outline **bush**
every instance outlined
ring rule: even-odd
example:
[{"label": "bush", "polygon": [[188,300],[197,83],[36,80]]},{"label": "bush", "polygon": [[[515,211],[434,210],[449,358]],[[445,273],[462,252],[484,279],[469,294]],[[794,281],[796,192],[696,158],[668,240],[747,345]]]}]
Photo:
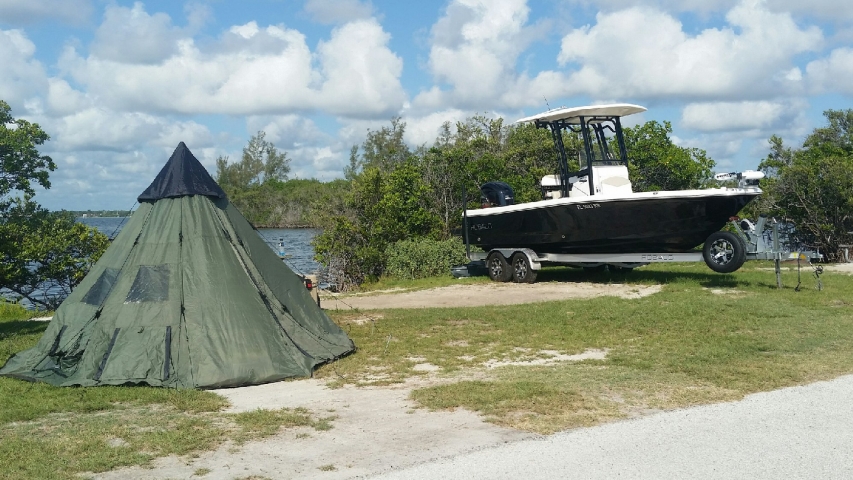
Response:
[{"label": "bush", "polygon": [[394,243],[386,250],[387,262],[385,274],[391,277],[406,279],[414,279],[450,275],[451,266],[467,263],[464,244],[460,238],[454,238],[440,241],[423,238],[412,240],[405,240]]}]

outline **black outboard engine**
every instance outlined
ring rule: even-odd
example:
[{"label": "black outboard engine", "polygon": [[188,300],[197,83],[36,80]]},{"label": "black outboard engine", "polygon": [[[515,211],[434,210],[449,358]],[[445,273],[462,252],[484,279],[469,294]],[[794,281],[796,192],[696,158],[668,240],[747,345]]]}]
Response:
[{"label": "black outboard engine", "polygon": [[482,196],[481,198],[484,206],[505,206],[514,204],[514,193],[512,189],[506,182],[494,181],[483,184],[480,188]]}]

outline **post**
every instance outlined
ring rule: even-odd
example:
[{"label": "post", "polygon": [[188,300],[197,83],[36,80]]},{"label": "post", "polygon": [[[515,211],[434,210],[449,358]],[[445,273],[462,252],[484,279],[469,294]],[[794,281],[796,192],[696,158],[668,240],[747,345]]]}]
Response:
[{"label": "post", "polygon": [[781,273],[780,264],[781,263],[780,256],[781,254],[777,252],[774,256],[775,269],[777,285],[777,288],[781,289],[782,287]]},{"label": "post", "polygon": [[463,182],[462,189],[463,211],[463,238],[465,243],[466,249],[466,257],[470,263],[471,260],[470,257],[470,248],[468,227],[467,210],[467,201],[466,188]]}]

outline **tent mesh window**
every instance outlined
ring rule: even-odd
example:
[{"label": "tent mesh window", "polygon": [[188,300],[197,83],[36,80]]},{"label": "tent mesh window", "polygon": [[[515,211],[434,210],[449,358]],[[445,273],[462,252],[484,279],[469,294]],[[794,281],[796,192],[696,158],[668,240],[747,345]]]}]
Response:
[{"label": "tent mesh window", "polygon": [[82,302],[96,306],[102,305],[101,304],[111,291],[120,270],[113,268],[106,268],[104,270],[93,285],[83,297]]},{"label": "tent mesh window", "polygon": [[144,265],[139,267],[136,277],[126,298],[125,303],[160,302],[168,300],[169,284],[169,279],[170,273],[168,265],[158,265],[146,266]]}]

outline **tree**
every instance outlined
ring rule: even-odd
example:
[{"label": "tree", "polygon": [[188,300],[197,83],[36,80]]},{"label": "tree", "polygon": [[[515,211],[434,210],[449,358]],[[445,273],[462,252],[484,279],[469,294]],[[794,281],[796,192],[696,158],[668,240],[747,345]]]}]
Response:
[{"label": "tree", "polygon": [[829,110],[823,113],[830,125],[815,129],[805,140],[801,149],[786,148],[780,137],[774,136],[770,138],[771,152],[759,167],[768,177],[762,184],[765,193],[762,203],[772,215],[780,217],[796,226],[802,241],[821,248],[830,262],[840,258],[840,245],[853,242],[853,185],[853,108],[843,111]]},{"label": "tree", "polygon": [[410,238],[435,238],[440,236],[440,220],[430,208],[425,195],[427,188],[414,160],[410,159],[390,173],[386,173],[377,168],[368,168],[355,179],[345,201],[346,211],[342,214],[331,216],[324,232],[313,239],[317,260],[329,269],[336,282],[345,289],[382,276],[386,266],[385,250],[393,243]]},{"label": "tree", "polygon": [[406,123],[402,121],[400,117],[393,117],[390,127],[387,126],[375,131],[368,131],[367,137],[362,146],[363,155],[360,164],[362,168],[375,167],[387,172],[391,170],[408,159],[411,153],[403,138],[405,133]]},{"label": "tree", "polygon": [[[7,289],[41,307],[55,308],[83,278],[108,245],[107,237],[94,229],[78,223],[70,213],[49,212],[33,201],[33,182],[44,188],[50,188],[49,173],[57,168],[50,157],[39,154],[38,147],[50,138],[37,124],[13,118],[8,104],[0,100],[0,289]],[[23,197],[14,196],[15,192],[22,193]]]},{"label": "tree", "polygon": [[34,195],[32,181],[44,188],[50,188],[49,173],[57,167],[50,157],[39,154],[37,147],[43,144],[50,138],[39,126],[22,119],[14,119],[11,115],[11,107],[4,101],[0,100],[0,215],[10,206],[11,199],[7,196],[14,191],[18,191],[30,196]]},{"label": "tree", "polygon": [[674,144],[669,136],[673,132],[670,122],[659,123],[655,121],[650,121],[640,126],[623,128],[624,137],[629,157],[629,165],[633,189],[638,192],[664,190],[679,190],[701,188],[709,182],[715,162],[702,149],[681,147]]},{"label": "tree", "polygon": [[259,131],[256,135],[252,136],[243,151],[241,161],[230,164],[227,156],[221,156],[216,160],[217,168],[216,180],[232,201],[251,222],[256,223],[271,224],[269,219],[276,207],[278,187],[287,180],[290,169],[290,160],[285,152],[280,152],[274,144],[265,139],[265,132]]},{"label": "tree", "polygon": [[34,201],[18,202],[8,210],[6,216],[0,224],[0,285],[34,304],[47,309],[56,309],[79,283],[109,245],[109,239],[97,230],[77,222],[72,214],[65,212],[50,212],[38,206]]},{"label": "tree", "polygon": [[351,147],[349,159],[349,164],[344,167],[344,178],[349,181],[353,180],[356,176],[360,172],[362,167],[362,162],[360,158],[359,160],[358,153],[359,147],[355,145]]},{"label": "tree", "polygon": [[272,182],[281,182],[287,180],[290,169],[290,160],[285,152],[279,152],[275,145],[265,139],[265,132],[261,131],[250,138],[248,145],[244,148],[240,162],[229,164],[228,156],[220,156],[217,160],[217,182],[230,196],[235,193],[242,192],[250,188]]}]

